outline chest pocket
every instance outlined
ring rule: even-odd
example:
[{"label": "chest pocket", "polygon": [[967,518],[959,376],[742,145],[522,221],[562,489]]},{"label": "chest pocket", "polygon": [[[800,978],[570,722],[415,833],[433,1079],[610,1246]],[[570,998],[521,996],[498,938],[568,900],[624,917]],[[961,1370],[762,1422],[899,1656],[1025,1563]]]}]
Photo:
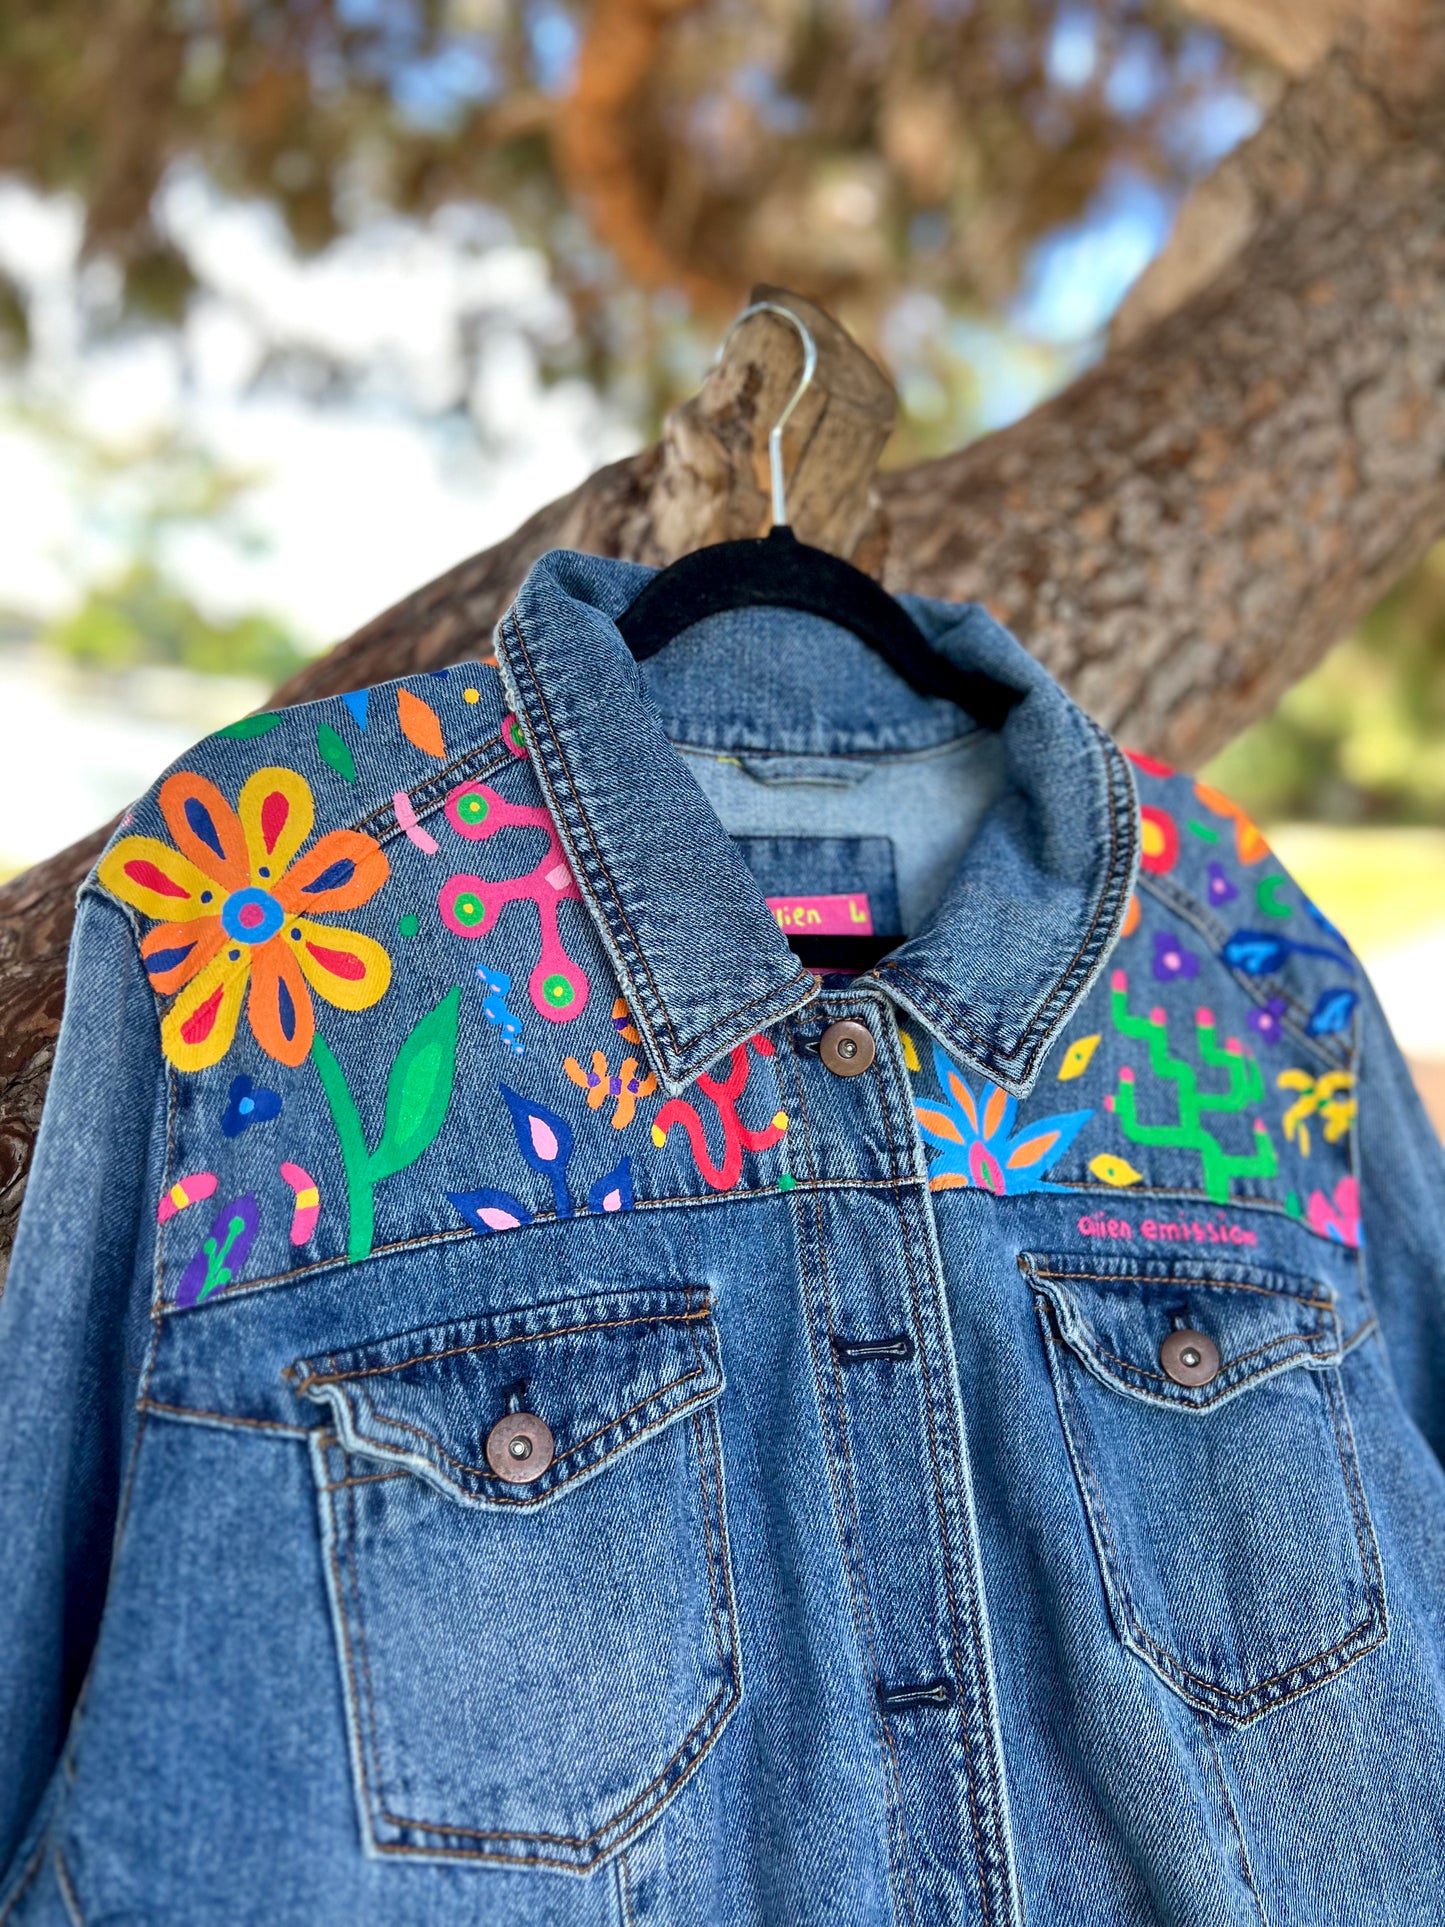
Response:
[{"label": "chest pocket", "polygon": [[1387,1634],[1383,1581],[1338,1369],[1342,1333],[1327,1290],[1302,1278],[1227,1264],[1106,1260],[1094,1264],[1028,1255],[1020,1262],[1034,1289],[1058,1406],[1116,1630],[1122,1640],[1189,1703],[1239,1725],[1334,1676],[1380,1643]]},{"label": "chest pocket", "polygon": [[[664,1287],[608,1293],[453,1323],[298,1362],[288,1375],[298,1393],[324,1406],[328,1420],[312,1437],[315,1468],[359,1802],[372,1851],[390,1855],[587,1869],[629,1840],[689,1778],[739,1701],[740,1682],[715,1401],[724,1384],[711,1303],[702,1289]],[[519,1436],[526,1441],[525,1479],[497,1476]]]}]

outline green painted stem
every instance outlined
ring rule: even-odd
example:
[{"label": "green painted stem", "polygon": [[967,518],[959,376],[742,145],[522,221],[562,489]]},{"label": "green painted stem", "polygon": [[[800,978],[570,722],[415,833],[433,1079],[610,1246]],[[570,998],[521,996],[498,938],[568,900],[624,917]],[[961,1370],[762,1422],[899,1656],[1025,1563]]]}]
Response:
[{"label": "green painted stem", "polygon": [[337,1059],[318,1032],[313,1039],[312,1054],[336,1129],[347,1183],[350,1218],[347,1256],[352,1262],[369,1254],[374,1236],[374,1183],[369,1169],[370,1158],[361,1121]]}]

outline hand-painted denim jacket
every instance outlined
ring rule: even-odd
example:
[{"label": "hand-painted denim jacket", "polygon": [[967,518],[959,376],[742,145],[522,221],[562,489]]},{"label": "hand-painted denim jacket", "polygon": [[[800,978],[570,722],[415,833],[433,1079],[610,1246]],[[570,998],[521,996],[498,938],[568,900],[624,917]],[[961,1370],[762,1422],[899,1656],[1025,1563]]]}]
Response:
[{"label": "hand-painted denim jacket", "polygon": [[[938,652],[1018,694],[999,729],[914,693],[842,629],[773,609],[707,619],[639,669],[615,623],[648,572],[558,552],[540,561],[497,631],[497,657],[242,721],[198,746],[133,810],[81,894],[66,1015],[0,1326],[0,1913],[7,1927],[1021,1927],[1438,1925],[1445,1917],[1445,1170],[1400,1058],[1352,954],[1225,796],[1111,743],[981,608],[908,602]],[[809,969],[804,939],[833,938],[863,969]]]}]

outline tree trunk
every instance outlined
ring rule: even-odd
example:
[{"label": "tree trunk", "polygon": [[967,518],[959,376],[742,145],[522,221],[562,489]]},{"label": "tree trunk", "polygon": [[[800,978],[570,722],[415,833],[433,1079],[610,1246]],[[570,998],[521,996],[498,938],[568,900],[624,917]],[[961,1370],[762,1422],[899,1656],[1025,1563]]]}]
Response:
[{"label": "tree trunk", "polygon": [[[1022,422],[939,461],[872,475],[890,404],[877,372],[834,324],[811,310],[822,350],[819,375],[788,436],[790,499],[799,533],[855,556],[894,589],[985,602],[1104,724],[1142,750],[1191,766],[1271,706],[1445,528],[1445,112],[1438,104],[1444,0],[1411,0],[1417,29],[1402,82],[1360,51],[1330,53],[1286,93],[1272,119],[1220,172],[1238,207],[1226,246],[1161,295],[1159,281],[1126,312],[1108,358]],[[276,700],[299,701],[488,652],[490,630],[535,557],[553,545],[658,562],[702,541],[766,526],[764,437],[798,373],[798,345],[787,325],[764,317],[742,330],[698,397],[674,414],[661,445],[604,469],[500,543],[407,598],[290,681]],[[98,835],[0,889],[0,1252],[9,1247],[58,1022],[73,894],[101,845]]]}]

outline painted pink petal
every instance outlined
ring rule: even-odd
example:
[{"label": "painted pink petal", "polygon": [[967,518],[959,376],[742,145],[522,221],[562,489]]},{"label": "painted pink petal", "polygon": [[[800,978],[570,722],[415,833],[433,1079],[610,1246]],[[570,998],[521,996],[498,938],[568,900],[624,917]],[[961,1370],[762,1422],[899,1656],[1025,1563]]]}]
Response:
[{"label": "painted pink petal", "polygon": [[533,1148],[540,1159],[549,1164],[558,1158],[560,1149],[556,1135],[548,1125],[537,1115],[531,1113],[529,1120]]},{"label": "painted pink petal", "polygon": [[397,822],[413,845],[429,856],[437,854],[439,847],[435,840],[419,826],[410,798],[405,791],[397,791],[392,798]]},{"label": "painted pink petal", "polygon": [[491,1230],[497,1231],[519,1227],[522,1221],[514,1214],[493,1206],[484,1206],[479,1208],[478,1215]]}]

